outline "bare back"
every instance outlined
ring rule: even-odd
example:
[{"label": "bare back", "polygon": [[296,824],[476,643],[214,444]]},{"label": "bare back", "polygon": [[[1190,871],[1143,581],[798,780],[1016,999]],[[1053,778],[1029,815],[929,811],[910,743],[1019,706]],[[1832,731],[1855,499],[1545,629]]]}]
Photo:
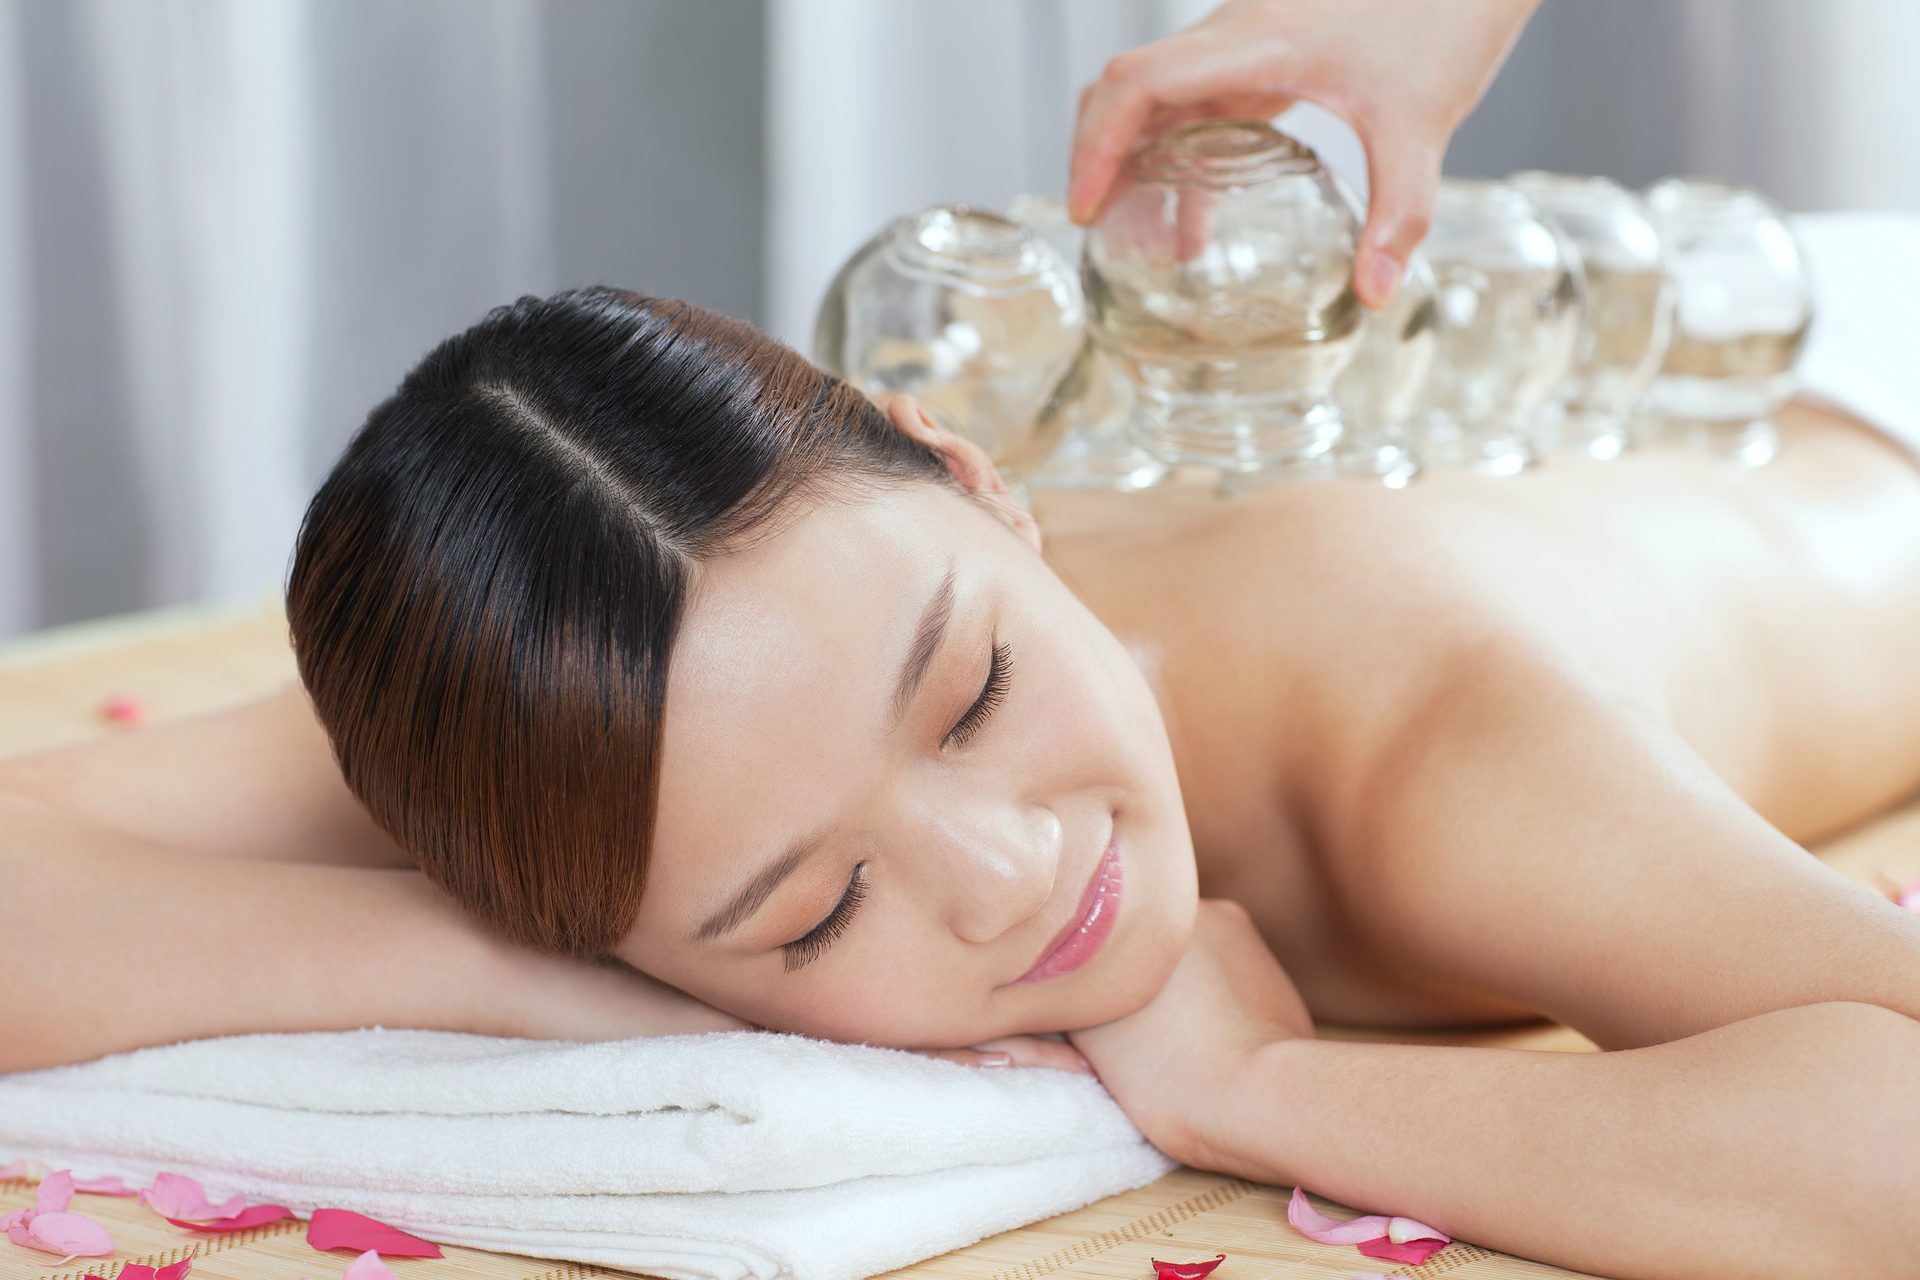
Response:
[{"label": "bare back", "polygon": [[1473,991],[1414,995],[1371,977],[1350,926],[1360,906],[1323,808],[1375,768],[1387,749],[1404,750],[1408,712],[1482,653],[1566,666],[1669,724],[1754,811],[1795,842],[1813,841],[1887,808],[1920,784],[1920,469],[1882,438],[1839,415],[1795,404],[1784,418],[1785,449],[1773,465],[1752,470],[1675,451],[1645,451],[1605,463],[1560,458],[1517,478],[1431,472],[1400,493],[1360,482],[1276,486],[1227,503],[1199,488],[1130,495],[1041,492],[1035,500],[1056,569],[1142,661],[1169,720],[1205,893],[1244,903],[1320,1015],[1346,1021],[1414,1024],[1526,1017],[1532,1010]]}]

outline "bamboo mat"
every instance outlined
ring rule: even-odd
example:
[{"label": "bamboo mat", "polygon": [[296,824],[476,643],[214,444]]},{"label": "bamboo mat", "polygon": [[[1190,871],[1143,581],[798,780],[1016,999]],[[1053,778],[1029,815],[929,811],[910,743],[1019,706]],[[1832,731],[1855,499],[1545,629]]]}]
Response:
[{"label": "bamboo mat", "polygon": [[[1213,1280],[1340,1280],[1360,1272],[1467,1280],[1518,1280],[1579,1274],[1456,1242],[1418,1267],[1393,1267],[1347,1247],[1316,1245],[1286,1224],[1287,1189],[1182,1167],[1151,1184],[887,1274],[894,1280],[1025,1280],[1076,1277],[1153,1280],[1149,1259],[1192,1261],[1227,1253]],[[0,757],[130,731],[99,714],[103,700],[118,693],[140,699],[149,724],[254,699],[297,677],[278,595],[274,591],[247,605],[166,609],[46,631],[0,643]],[[72,1207],[105,1222],[118,1247],[110,1259],[49,1269],[27,1251],[0,1240],[0,1279],[80,1280],[90,1274],[111,1280],[127,1262],[164,1265],[192,1253],[194,1280],[332,1280],[354,1256],[345,1250],[324,1256],[305,1244],[305,1222],[289,1220],[230,1235],[200,1235],[166,1223],[135,1200],[79,1193]],[[1920,872],[1920,804],[1885,816],[1819,849],[1819,856],[1851,878],[1875,888],[1878,874],[1902,878]],[[442,1260],[389,1259],[399,1280],[433,1276],[456,1280],[570,1280],[635,1274],[614,1269],[445,1246]],[[1534,1024],[1474,1033],[1384,1033],[1327,1026],[1320,1033],[1331,1038],[1496,1046],[1578,1052],[1593,1046],[1568,1028]],[[0,1215],[34,1203],[33,1183],[0,1180]],[[1339,1217],[1351,1210],[1315,1196],[1316,1206]]]}]

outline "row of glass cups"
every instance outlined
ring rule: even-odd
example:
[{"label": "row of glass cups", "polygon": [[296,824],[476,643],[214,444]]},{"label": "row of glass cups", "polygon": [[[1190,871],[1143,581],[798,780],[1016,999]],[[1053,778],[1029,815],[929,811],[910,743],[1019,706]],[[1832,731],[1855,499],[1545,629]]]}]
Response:
[{"label": "row of glass cups", "polygon": [[1400,292],[1363,339],[1360,352],[1336,384],[1351,436],[1335,459],[1343,470],[1373,470],[1390,478],[1414,452],[1425,465],[1458,465],[1509,475],[1554,451],[1569,450],[1608,460],[1631,446],[1672,440],[1756,466],[1773,458],[1780,440],[1771,416],[1793,392],[1792,370],[1812,320],[1812,295],[1802,260],[1781,212],[1757,192],[1701,179],[1663,178],[1641,195],[1605,178],[1523,170],[1505,181],[1448,179],[1440,183],[1431,232],[1410,266]]},{"label": "row of glass cups", "polygon": [[[1350,291],[1355,202],[1309,150],[1262,123],[1207,120],[1169,132],[1135,154],[1095,228],[1083,235],[1052,198],[1021,197],[1006,216],[955,204],[896,218],[848,259],[826,291],[816,325],[814,357],[876,397],[911,390],[949,425],[979,441],[1014,483],[1143,488],[1181,462],[1217,466],[1238,480],[1361,472],[1401,485],[1424,463],[1517,472],[1549,448],[1570,447],[1606,458],[1639,439],[1630,412],[1656,370],[1668,366],[1654,392],[1708,444],[1729,437],[1743,461],[1771,456],[1768,414],[1782,396],[1809,308],[1797,253],[1776,210],[1751,192],[1675,179],[1655,185],[1645,202],[1608,180],[1529,172],[1506,182],[1443,182],[1429,236],[1390,308],[1368,316]],[[1783,368],[1761,371],[1763,349]]]}]

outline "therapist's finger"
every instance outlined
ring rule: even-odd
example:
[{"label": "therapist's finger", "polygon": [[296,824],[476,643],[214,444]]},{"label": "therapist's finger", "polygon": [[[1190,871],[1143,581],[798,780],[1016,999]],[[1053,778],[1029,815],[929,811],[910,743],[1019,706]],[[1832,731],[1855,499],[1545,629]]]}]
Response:
[{"label": "therapist's finger", "polygon": [[1204,250],[1211,236],[1214,208],[1218,202],[1218,194],[1211,189],[1199,187],[1187,187],[1178,192],[1176,211],[1176,256],[1181,261],[1190,261]]},{"label": "therapist's finger", "polygon": [[1216,31],[1198,27],[1116,56],[1080,97],[1070,161],[1068,212],[1071,219],[1086,226],[1097,216],[1102,199],[1137,140],[1181,119],[1210,115],[1253,113],[1269,119],[1291,100],[1279,89],[1287,75],[1271,50],[1255,50]]},{"label": "therapist's finger", "polygon": [[1440,170],[1442,146],[1418,131],[1382,126],[1362,133],[1368,157],[1369,206],[1356,255],[1354,278],[1355,290],[1363,304],[1375,308],[1386,306],[1396,291],[1412,252],[1429,231]]}]

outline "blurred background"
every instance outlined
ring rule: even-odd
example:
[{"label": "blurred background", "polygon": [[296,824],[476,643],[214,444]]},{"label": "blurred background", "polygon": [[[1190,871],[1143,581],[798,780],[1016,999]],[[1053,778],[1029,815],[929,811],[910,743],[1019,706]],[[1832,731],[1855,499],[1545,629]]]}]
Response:
[{"label": "blurred background", "polygon": [[[816,302],[837,264],[892,216],[946,200],[1003,208],[1019,192],[1064,194],[1076,96],[1113,54],[1184,27],[1214,6],[1189,0],[428,0],[0,0],[0,637],[155,606],[257,599],[279,587],[304,505],[352,431],[428,347],[514,296],[599,281],[677,297],[753,322],[806,351]],[[1920,208],[1920,97],[1911,86],[1920,4],[1896,0],[1545,0],[1485,100],[1452,141],[1447,173],[1491,177],[1529,166],[1608,175],[1636,187],[1670,173],[1721,177],[1761,188],[1790,209]],[[1364,192],[1363,158],[1341,121],[1305,108],[1282,119]]]}]

